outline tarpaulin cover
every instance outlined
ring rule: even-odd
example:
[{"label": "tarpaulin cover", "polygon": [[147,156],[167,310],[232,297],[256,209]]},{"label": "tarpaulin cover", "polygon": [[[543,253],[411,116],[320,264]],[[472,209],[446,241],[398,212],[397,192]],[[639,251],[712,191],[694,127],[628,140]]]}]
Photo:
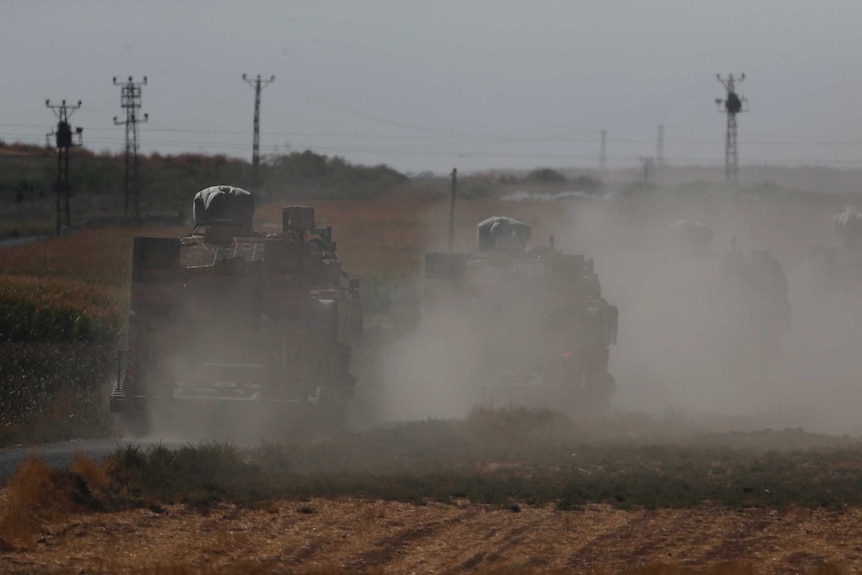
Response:
[{"label": "tarpaulin cover", "polygon": [[200,191],[194,197],[193,213],[195,225],[202,225],[211,224],[217,221],[225,221],[251,228],[255,208],[253,196],[246,190],[236,187],[224,186],[213,186]]},{"label": "tarpaulin cover", "polygon": [[862,214],[854,207],[847,207],[842,213],[833,217],[833,230],[836,238],[843,246],[854,249],[862,246]]},{"label": "tarpaulin cover", "polygon": [[477,226],[478,250],[505,249],[524,249],[531,238],[531,230],[530,226],[516,219],[508,217],[495,216],[480,222]]}]

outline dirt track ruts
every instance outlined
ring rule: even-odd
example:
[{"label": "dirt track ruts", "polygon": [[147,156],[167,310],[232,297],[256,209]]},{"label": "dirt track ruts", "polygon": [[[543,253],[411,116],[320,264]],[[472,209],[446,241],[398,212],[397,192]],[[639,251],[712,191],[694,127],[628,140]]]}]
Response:
[{"label": "dirt track ruts", "polygon": [[0,552],[0,570],[11,573],[29,573],[55,569],[115,572],[134,569],[184,566],[199,570],[221,570],[238,565],[255,565],[274,573],[302,572],[307,569],[340,569],[347,573],[366,569],[396,573],[457,573],[514,565],[530,566],[548,573],[623,573],[639,567],[660,564],[700,569],[727,562],[753,568],[757,574],[806,573],[827,564],[855,572],[862,566],[862,543],[856,535],[862,530],[862,508],[837,511],[794,509],[783,511],[760,509],[734,510],[707,506],[683,510],[621,510],[593,504],[578,510],[561,512],[551,508],[498,508],[466,504],[416,504],[348,499],[336,501],[316,499],[309,501],[277,501],[258,509],[241,509],[226,505],[203,513],[180,506],[155,511],[144,509],[120,513],[79,515],[46,527],[30,546]]}]

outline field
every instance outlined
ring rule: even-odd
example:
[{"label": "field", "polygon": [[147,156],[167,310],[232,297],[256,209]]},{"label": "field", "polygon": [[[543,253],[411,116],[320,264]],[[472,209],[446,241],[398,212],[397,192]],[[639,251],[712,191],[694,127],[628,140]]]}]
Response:
[{"label": "field", "polygon": [[[552,233],[562,250],[594,256],[606,298],[620,306],[620,344],[611,350],[611,368],[619,389],[610,415],[573,419],[556,412],[454,405],[458,382],[441,381],[431,390],[385,379],[385,358],[416,324],[419,270],[425,249],[445,249],[449,207],[445,189],[408,187],[374,200],[312,200],[320,223],[332,225],[345,270],[361,280],[366,309],[366,337],[359,363],[360,383],[350,432],[240,448],[222,442],[120,449],[100,465],[80,457],[70,470],[53,471],[30,459],[4,490],[0,520],[0,563],[7,572],[283,573],[853,573],[862,568],[862,550],[856,536],[862,519],[861,456],[855,412],[859,400],[856,337],[862,312],[849,291],[827,296],[813,290],[805,263],[809,244],[830,244],[830,219],[849,199],[763,189],[739,195],[705,185],[664,190],[646,188],[603,199],[511,201],[497,195],[461,200],[457,211],[455,249],[472,250],[476,222],[491,215],[509,215],[533,224],[533,244],[545,243]],[[65,238],[0,251],[0,328],[16,335],[0,342],[1,439],[6,444],[111,435],[111,423],[105,412],[105,388],[114,368],[112,349],[121,343],[128,286],[130,240],[141,229],[94,229]],[[679,355],[701,353],[696,343],[662,352],[665,333],[649,323],[655,295],[647,289],[670,223],[682,217],[706,221],[716,229],[716,248],[769,248],[789,277],[795,323],[786,338],[784,365],[773,379],[743,384],[722,373],[690,372],[664,377]],[[267,231],[280,223],[280,203],[258,207],[257,226]],[[663,300],[681,296],[671,283]],[[177,234],[177,229],[149,229],[146,233]]]},{"label": "field", "polygon": [[179,447],[121,448],[99,467],[80,455],[69,471],[50,471],[36,458],[26,461],[4,491],[0,559],[7,572],[241,573],[463,573],[853,573],[859,568],[862,552],[855,536],[862,520],[858,474],[862,464],[862,448],[854,441],[791,430],[728,434],[706,432],[677,418],[622,416],[578,423],[553,412],[477,409],[464,421],[421,421],[393,429],[253,448],[216,444]]}]

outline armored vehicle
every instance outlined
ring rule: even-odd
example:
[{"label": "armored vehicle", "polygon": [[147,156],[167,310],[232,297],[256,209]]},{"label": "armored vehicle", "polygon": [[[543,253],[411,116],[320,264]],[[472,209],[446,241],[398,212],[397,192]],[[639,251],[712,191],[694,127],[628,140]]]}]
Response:
[{"label": "armored vehicle", "polygon": [[738,334],[737,358],[750,358],[754,365],[759,367],[761,375],[767,375],[779,360],[784,334],[791,328],[791,309],[787,279],[779,264],[768,250],[751,250],[745,253],[735,250],[718,258],[719,273],[725,278],[720,287],[728,302],[734,307],[731,315],[739,329]]},{"label": "armored vehicle", "polygon": [[706,371],[711,364],[729,376],[761,379],[769,375],[779,361],[784,335],[790,328],[791,308],[787,279],[778,262],[768,250],[741,250],[732,238],[730,252],[713,251],[711,247],[713,231],[703,223],[681,220],[670,226],[672,249],[671,257],[654,269],[653,277],[644,282],[644,290],[664,294],[653,316],[660,324],[656,328],[664,328],[663,340],[672,341],[680,352],[676,362],[698,362]]},{"label": "armored vehicle", "polygon": [[194,197],[194,230],[183,237],[135,237],[133,247],[128,343],[110,398],[110,410],[117,414],[127,434],[144,435],[164,417],[168,426],[192,421],[194,415],[222,430],[243,425],[229,419],[245,413],[244,424],[275,434],[304,425],[341,426],[355,381],[350,371],[351,355],[361,333],[362,321],[358,280],[347,280],[336,253],[331,227],[315,227],[313,207],[293,206],[282,208],[282,230],[276,234],[253,231],[254,200],[249,192],[229,185],[204,189]]},{"label": "armored vehicle", "polygon": [[809,245],[809,262],[811,270],[811,283],[819,288],[832,289],[846,288],[857,289],[862,282],[862,213],[856,207],[848,206],[842,213],[834,215],[832,219],[832,226],[834,241],[833,245]]},{"label": "armored vehicle", "polygon": [[481,399],[492,403],[552,408],[576,414],[608,409],[616,384],[609,371],[609,348],[617,339],[618,310],[602,297],[600,283],[592,261],[581,255],[565,254],[554,246],[553,237],[547,246],[527,248],[532,232],[528,225],[515,219],[496,216],[480,222],[477,227],[477,251],[473,253],[427,253],[425,257],[424,301],[423,312],[427,324],[437,315],[452,318],[450,336],[470,350],[461,374],[464,384],[482,387]]}]

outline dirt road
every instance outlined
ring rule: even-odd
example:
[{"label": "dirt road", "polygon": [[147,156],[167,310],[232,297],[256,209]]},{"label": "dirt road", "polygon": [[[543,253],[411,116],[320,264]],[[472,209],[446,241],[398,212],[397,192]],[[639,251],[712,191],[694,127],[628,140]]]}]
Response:
[{"label": "dirt road", "polygon": [[222,572],[431,573],[489,572],[496,568],[520,566],[533,573],[632,573],[671,573],[684,571],[659,569],[658,565],[692,569],[699,573],[855,573],[862,565],[862,543],[857,536],[862,528],[862,508],[835,512],[803,510],[732,510],[704,507],[691,510],[620,510],[594,505],[575,511],[560,512],[550,508],[491,508],[474,505],[415,504],[351,500],[333,501],[317,499],[309,501],[278,501],[253,511],[226,505],[204,513],[179,506],[118,513],[71,516],[48,526],[27,546],[12,549],[7,546],[0,555],[0,570],[8,573],[61,572]]}]

